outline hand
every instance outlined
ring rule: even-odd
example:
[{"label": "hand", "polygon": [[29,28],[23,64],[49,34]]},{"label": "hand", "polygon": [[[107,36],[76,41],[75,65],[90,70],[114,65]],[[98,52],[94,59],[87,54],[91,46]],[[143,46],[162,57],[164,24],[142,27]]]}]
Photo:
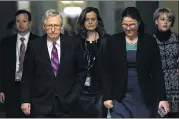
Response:
[{"label": "hand", "polygon": [[113,107],[113,103],[112,100],[108,100],[104,101],[104,106],[108,109],[112,108]]},{"label": "hand", "polygon": [[0,102],[3,103],[4,103],[5,99],[5,96],[3,92],[0,92]]},{"label": "hand", "polygon": [[24,114],[29,115],[30,115],[31,108],[31,104],[29,103],[23,103],[22,105],[21,103],[21,108]]},{"label": "hand", "polygon": [[164,108],[165,112],[165,116],[170,110],[169,107],[169,103],[166,101],[160,101],[159,103],[159,107],[157,108],[161,109],[159,108]]}]

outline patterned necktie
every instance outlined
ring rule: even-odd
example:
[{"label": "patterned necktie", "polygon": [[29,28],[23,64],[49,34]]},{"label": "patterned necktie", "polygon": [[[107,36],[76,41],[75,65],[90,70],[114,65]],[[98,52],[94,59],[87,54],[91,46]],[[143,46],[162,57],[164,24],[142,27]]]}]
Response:
[{"label": "patterned necktie", "polygon": [[51,53],[51,63],[54,73],[55,77],[57,75],[59,64],[58,53],[57,49],[55,45],[56,45],[56,41],[55,43],[54,41],[53,46]]},{"label": "patterned necktie", "polygon": [[25,38],[21,37],[20,39],[21,41],[20,49],[19,58],[19,68],[18,72],[22,72],[23,70],[23,64],[25,53],[25,46],[24,42]]}]

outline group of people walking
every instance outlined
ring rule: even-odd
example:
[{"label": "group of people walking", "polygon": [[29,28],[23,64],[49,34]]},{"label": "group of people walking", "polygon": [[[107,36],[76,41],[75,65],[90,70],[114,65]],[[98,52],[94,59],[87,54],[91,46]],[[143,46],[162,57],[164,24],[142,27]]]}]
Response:
[{"label": "group of people walking", "polygon": [[153,21],[156,27],[156,31],[153,35],[145,33],[145,24],[142,19],[138,10],[134,7],[128,7],[123,10],[121,17],[121,23],[122,31],[118,33],[111,35],[107,33],[104,27],[103,21],[97,8],[91,7],[86,7],[81,13],[77,21],[77,34],[73,36],[68,36],[61,33],[63,22],[63,18],[60,12],[54,9],[50,9],[45,12],[42,19],[43,28],[46,34],[43,36],[38,36],[31,33],[31,14],[26,10],[18,10],[15,15],[15,19],[17,34],[2,39],[0,46],[0,101],[5,104],[6,112],[6,116],[18,118],[23,117],[33,117],[44,118],[48,117],[63,118],[107,118],[108,110],[112,118],[124,118],[159,117],[158,110],[164,110],[165,117],[179,117],[179,70],[179,41],[178,34],[171,31],[171,27],[175,24],[175,15],[169,8],[159,8],[154,12]]}]

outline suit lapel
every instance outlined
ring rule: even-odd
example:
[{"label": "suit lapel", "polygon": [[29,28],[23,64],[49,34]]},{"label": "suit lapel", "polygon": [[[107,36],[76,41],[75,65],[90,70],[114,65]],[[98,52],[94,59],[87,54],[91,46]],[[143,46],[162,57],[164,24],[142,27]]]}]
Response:
[{"label": "suit lapel", "polygon": [[125,34],[123,31],[120,37],[119,35],[120,41],[119,39],[119,43],[120,47],[119,45],[119,51],[123,51],[119,54],[121,56],[120,59],[124,59],[125,60],[120,62],[123,62],[123,65],[126,70],[127,64],[127,56],[126,43]]},{"label": "suit lapel", "polygon": [[30,32],[29,41],[34,39],[34,35]]},{"label": "suit lapel", "polygon": [[65,46],[66,48],[65,43],[64,35],[62,33],[60,36],[60,47],[61,51],[60,56],[61,54],[60,59],[60,63],[58,69],[57,75],[56,78],[60,73],[60,71],[62,67],[64,59],[65,51]]},{"label": "suit lapel", "polygon": [[43,41],[42,53],[41,51],[42,55],[42,61],[43,59],[46,63],[47,61],[47,69],[49,69],[49,72],[52,77],[55,78],[53,70],[51,63],[51,61],[48,50],[47,43],[47,39],[46,35],[42,37],[44,38],[42,39]]},{"label": "suit lapel", "polygon": [[139,33],[138,38],[137,48],[136,57],[136,67],[140,65],[139,64],[140,60],[139,62],[140,54],[141,44],[143,40],[143,35],[140,35]]},{"label": "suit lapel", "polygon": [[[124,60],[122,62],[124,62],[125,63],[127,59],[127,53],[126,53],[126,40],[125,40],[125,33],[124,32],[120,33],[117,37],[117,38],[118,39],[117,42],[118,42],[117,44],[118,44],[118,51],[120,51],[119,56],[120,58],[118,58]],[[124,59],[125,58],[125,59]],[[125,61],[125,62],[124,61]]]},{"label": "suit lapel", "polygon": [[13,66],[16,70],[16,60],[17,62],[16,52],[18,52],[16,47],[17,41],[17,34],[12,37],[12,42],[10,43],[11,45],[10,44],[11,53],[13,53],[9,56],[13,56],[9,59],[11,59],[12,63],[14,66]]},{"label": "suit lapel", "polygon": [[30,41],[34,39],[34,36],[31,32],[29,38],[27,45],[28,47],[29,41]]}]

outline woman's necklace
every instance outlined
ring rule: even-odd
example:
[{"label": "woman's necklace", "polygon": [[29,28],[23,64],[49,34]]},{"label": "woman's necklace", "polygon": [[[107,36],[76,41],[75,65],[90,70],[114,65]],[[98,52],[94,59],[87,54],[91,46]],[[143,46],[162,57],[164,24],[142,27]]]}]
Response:
[{"label": "woman's necklace", "polygon": [[138,39],[138,37],[135,42],[128,42],[130,41],[126,39],[127,43],[131,45],[133,45],[137,43]]}]

